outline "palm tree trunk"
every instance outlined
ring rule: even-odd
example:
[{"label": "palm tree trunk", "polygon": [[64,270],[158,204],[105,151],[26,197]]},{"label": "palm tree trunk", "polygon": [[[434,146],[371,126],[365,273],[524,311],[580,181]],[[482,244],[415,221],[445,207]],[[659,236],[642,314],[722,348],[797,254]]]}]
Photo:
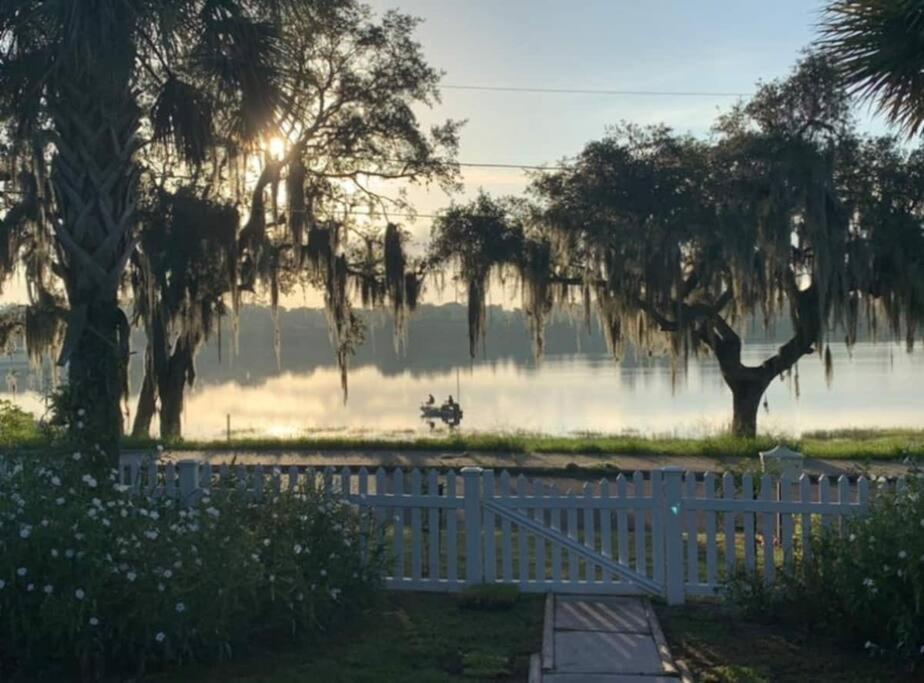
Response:
[{"label": "palm tree trunk", "polygon": [[54,109],[55,149],[51,178],[60,217],[55,223],[60,272],[66,287],[70,308],[67,331],[59,363],[68,365],[70,388],[65,408],[75,442],[92,454],[103,453],[106,464],[116,465],[122,426],[120,400],[127,386],[128,332],[124,314],[117,303],[121,278],[134,245],[135,197],[138,171],[132,159],[137,148],[138,112],[127,78],[120,84],[114,75],[93,73],[58,84]]}]

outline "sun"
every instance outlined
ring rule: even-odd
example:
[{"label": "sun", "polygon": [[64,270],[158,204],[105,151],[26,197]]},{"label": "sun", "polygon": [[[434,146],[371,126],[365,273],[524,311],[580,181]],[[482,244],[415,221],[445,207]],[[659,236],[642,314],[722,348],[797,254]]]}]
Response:
[{"label": "sun", "polygon": [[287,146],[286,141],[283,137],[275,136],[270,138],[267,144],[267,149],[273,159],[281,159],[285,155]]}]

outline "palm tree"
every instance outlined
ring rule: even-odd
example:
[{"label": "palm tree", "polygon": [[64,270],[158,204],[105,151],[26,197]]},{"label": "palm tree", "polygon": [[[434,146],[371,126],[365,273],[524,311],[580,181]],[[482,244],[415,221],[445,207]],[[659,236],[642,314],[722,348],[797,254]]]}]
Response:
[{"label": "palm tree", "polygon": [[269,128],[278,100],[276,61],[280,48],[279,13],[282,5],[301,5],[309,12],[312,0],[27,0],[4,0],[0,5],[0,121],[12,166],[27,168],[36,179],[55,244],[55,269],[63,282],[69,306],[67,331],[58,363],[68,365],[69,389],[62,403],[71,428],[88,445],[95,444],[111,458],[117,456],[121,424],[120,397],[124,392],[128,351],[128,323],[117,301],[125,269],[134,249],[139,166],[136,155],[149,137],[156,143],[169,143],[193,165],[202,162],[214,138],[247,146]]},{"label": "palm tree", "polygon": [[826,7],[821,28],[821,47],[835,62],[844,81],[852,92],[877,103],[879,110],[909,135],[918,133],[924,123],[924,4],[919,0],[835,0]]}]

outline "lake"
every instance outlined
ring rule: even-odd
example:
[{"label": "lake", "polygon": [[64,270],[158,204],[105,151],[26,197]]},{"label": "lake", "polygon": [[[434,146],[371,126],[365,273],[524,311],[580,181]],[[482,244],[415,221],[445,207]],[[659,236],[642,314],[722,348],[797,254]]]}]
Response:
[{"label": "lake", "polygon": [[[549,353],[539,365],[530,357],[527,331],[515,317],[497,312],[486,344],[487,359],[469,362],[457,310],[445,320],[434,313],[423,316],[409,329],[407,353],[394,352],[388,319],[376,318],[349,374],[349,400],[344,404],[323,321],[316,313],[288,312],[282,319],[284,346],[278,367],[272,349],[272,328],[261,311],[242,318],[241,353],[234,358],[226,347],[220,360],[214,343],[199,356],[197,385],[188,394],[183,433],[190,437],[223,437],[228,414],[234,434],[293,436],[310,431],[322,433],[426,434],[431,428],[419,418],[419,405],[431,392],[441,401],[452,393],[464,406],[461,430],[498,431],[525,430],[559,435],[580,432],[700,435],[721,429],[731,421],[731,399],[713,359],[694,359],[673,379],[668,358],[629,355],[618,364],[605,352],[598,331],[564,319],[550,326]],[[835,372],[830,389],[825,382],[824,364],[818,356],[804,358],[799,366],[799,396],[793,380],[775,381],[767,393],[767,410],[760,410],[760,430],[797,434],[809,430],[854,427],[924,427],[924,353],[911,353],[896,344],[861,342],[849,354],[844,344],[831,344]],[[9,376],[2,396],[39,415],[44,411],[42,395],[19,353],[0,363],[0,378],[5,371]],[[778,341],[747,344],[747,361],[756,364],[775,351]],[[134,364],[132,386],[140,386],[139,363]],[[143,338],[133,347],[143,348]]]}]

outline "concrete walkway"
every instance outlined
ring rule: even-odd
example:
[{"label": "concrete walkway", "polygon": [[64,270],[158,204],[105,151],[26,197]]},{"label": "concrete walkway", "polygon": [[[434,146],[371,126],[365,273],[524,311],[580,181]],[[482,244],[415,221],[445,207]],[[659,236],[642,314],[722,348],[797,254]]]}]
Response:
[{"label": "concrete walkway", "polygon": [[673,661],[654,612],[646,599],[632,597],[560,596],[549,595],[547,599],[542,654],[533,657],[529,683],[679,683],[691,680]]}]

